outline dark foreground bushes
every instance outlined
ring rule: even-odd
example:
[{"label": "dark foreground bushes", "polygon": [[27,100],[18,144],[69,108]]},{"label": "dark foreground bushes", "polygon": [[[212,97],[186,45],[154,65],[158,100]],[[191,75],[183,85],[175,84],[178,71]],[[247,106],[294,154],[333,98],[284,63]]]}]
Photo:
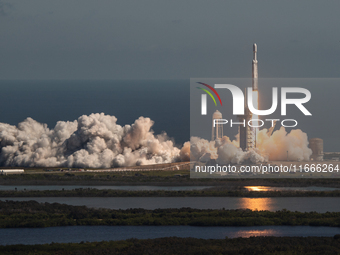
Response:
[{"label": "dark foreground bushes", "polygon": [[237,187],[233,189],[216,187],[208,189],[200,190],[173,191],[163,190],[143,190],[139,191],[121,190],[113,190],[107,189],[101,190],[90,188],[83,189],[83,188],[68,190],[47,190],[11,191],[0,191],[0,197],[77,197],[340,197],[340,190],[328,191],[260,191],[249,191],[245,189],[241,189]]},{"label": "dark foreground bushes", "polygon": [[272,254],[282,255],[321,254],[340,254],[340,240],[336,238],[326,237],[256,237],[228,239],[213,239],[209,240],[190,238],[184,238],[171,237],[167,238],[149,239],[145,240],[131,239],[123,241],[115,241],[103,242],[59,244],[31,245],[18,245],[0,246],[0,254],[57,254],[61,255],[66,254],[72,255],[105,254],[121,254],[126,255],[145,254],[154,255],[181,254],[189,255],[192,254],[208,255],[215,254],[226,254],[230,255],[239,254],[263,255]]},{"label": "dark foreground bushes", "polygon": [[288,225],[295,226],[299,225],[340,227],[340,212],[329,212],[325,213],[307,212],[294,212],[283,210],[274,212],[266,211],[253,211],[248,209],[228,210],[221,209],[217,210],[207,209],[202,210],[189,208],[171,209],[158,209],[152,210],[138,209],[117,210],[88,208],[84,206],[74,206],[56,203],[39,203],[35,201],[0,201],[0,228],[33,227],[40,227],[94,225],[106,225],[110,226],[121,225],[151,225],[155,226],[160,225],[180,225],[203,226],[254,226],[277,225]]}]

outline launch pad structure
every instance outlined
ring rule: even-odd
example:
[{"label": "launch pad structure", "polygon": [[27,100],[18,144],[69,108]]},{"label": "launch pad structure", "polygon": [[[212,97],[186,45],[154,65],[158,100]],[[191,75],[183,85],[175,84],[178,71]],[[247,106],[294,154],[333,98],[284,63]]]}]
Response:
[{"label": "launch pad structure", "polygon": [[216,110],[213,115],[212,120],[213,120],[212,125],[212,136],[211,140],[214,141],[217,139],[222,139],[223,135],[223,125],[219,122],[215,124],[215,128],[214,125],[214,120],[217,119],[222,119],[222,113],[217,110]]}]

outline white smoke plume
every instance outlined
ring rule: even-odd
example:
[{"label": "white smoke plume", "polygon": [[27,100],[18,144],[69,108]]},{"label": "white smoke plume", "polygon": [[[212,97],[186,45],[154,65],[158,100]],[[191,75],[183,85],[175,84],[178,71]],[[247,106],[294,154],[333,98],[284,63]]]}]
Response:
[{"label": "white smoke plume", "polygon": [[49,167],[68,167],[101,168],[167,163],[192,160],[206,162],[212,159],[221,164],[250,162],[255,163],[271,160],[286,160],[288,151],[288,159],[296,161],[308,161],[312,153],[308,145],[307,134],[299,130],[292,130],[288,135],[283,127],[268,136],[266,128],[258,132],[257,139],[257,149],[246,152],[239,148],[238,134],[233,142],[225,135],[221,140],[209,141],[196,137],[191,137],[190,142],[186,142],[181,149],[175,147],[173,141],[168,138],[166,134],[155,135],[151,129],[154,123],[151,119],[142,117],[138,118],[132,125],[118,126],[116,117],[97,113],[88,116],[84,115],[72,122],[58,121],[54,129],[50,130],[46,124],[42,124],[32,119],[28,118],[16,126],[0,123],[0,166]]},{"label": "white smoke plume", "polygon": [[118,166],[127,166],[174,162],[180,160],[180,151],[168,137],[165,133],[155,136],[151,128],[154,123],[151,119],[142,117],[138,119],[131,125],[119,126],[116,122],[116,117],[97,113],[88,116],[84,115],[72,122],[58,121],[54,129],[50,130],[46,124],[42,124],[30,118],[28,118],[16,126],[0,123],[0,165],[5,166],[50,167],[67,167],[108,168]]},{"label": "white smoke plume", "polygon": [[258,132],[257,139],[257,146],[262,153],[268,156],[269,160],[275,161],[286,160],[288,155],[288,160],[297,161],[309,161],[312,151],[308,146],[309,145],[307,134],[300,130],[301,129],[292,130],[288,134],[283,126],[280,129],[276,131],[270,136],[268,134],[266,128]]},{"label": "white smoke plume", "polygon": [[[211,159],[216,160],[217,163],[222,164],[239,164],[244,162],[255,163],[273,161],[287,160],[288,155],[288,160],[297,161],[309,161],[312,151],[308,146],[308,139],[307,134],[303,132],[299,129],[290,131],[288,134],[283,126],[280,129],[276,131],[271,135],[268,134],[266,129],[261,130],[257,135],[257,147],[255,150],[247,151],[243,151],[239,146],[239,140],[238,142],[239,135],[236,135],[236,140],[231,141],[226,135],[221,140],[212,141],[208,141],[204,139],[196,137],[191,137],[190,144],[191,142],[191,159],[195,161],[206,162]],[[181,151],[186,150],[184,145]]]},{"label": "white smoke plume", "polygon": [[[217,163],[222,164],[229,164],[227,163],[238,164],[247,161],[254,163],[263,162],[267,161],[267,157],[261,155],[259,151],[256,150],[245,152],[235,144],[238,142],[232,141],[225,135],[221,140],[212,141],[208,141],[204,139],[196,137],[191,137],[191,159],[195,161],[206,162],[213,158]],[[182,152],[184,148],[183,146]]]}]

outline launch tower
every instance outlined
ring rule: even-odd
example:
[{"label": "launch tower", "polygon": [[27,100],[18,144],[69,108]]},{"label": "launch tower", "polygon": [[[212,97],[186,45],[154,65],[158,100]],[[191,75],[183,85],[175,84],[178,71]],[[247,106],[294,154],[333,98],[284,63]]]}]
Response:
[{"label": "launch tower", "polygon": [[223,125],[219,123],[215,124],[215,128],[214,125],[214,119],[222,119],[222,115],[220,111],[216,110],[213,115],[212,121],[213,119],[212,130],[212,139],[210,140],[215,141],[217,139],[221,139],[223,136]]},{"label": "launch tower", "polygon": [[238,118],[240,122],[244,123],[244,125],[240,124],[239,128],[240,138],[240,147],[243,151],[247,151],[252,149],[255,147],[254,138],[254,133],[252,128],[248,126],[248,121],[252,119],[252,114],[247,106],[247,92],[245,88],[245,114],[243,115],[239,115]]}]

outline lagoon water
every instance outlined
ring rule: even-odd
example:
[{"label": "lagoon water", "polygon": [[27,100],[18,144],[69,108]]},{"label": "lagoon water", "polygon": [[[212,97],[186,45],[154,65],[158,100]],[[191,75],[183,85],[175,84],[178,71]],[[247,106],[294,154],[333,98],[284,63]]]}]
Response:
[{"label": "lagoon water", "polygon": [[152,238],[170,237],[174,236],[179,237],[188,237],[208,239],[222,239],[226,237],[231,238],[257,236],[300,236],[304,237],[309,236],[326,236],[331,237],[340,233],[340,228],[330,227],[293,226],[269,226],[247,227],[205,227],[183,226],[69,226],[65,227],[29,228],[0,229],[0,245],[19,244],[41,244],[54,242],[61,243],[65,243],[87,241],[91,242],[96,241],[123,240],[131,238],[145,239]]},{"label": "lagoon water", "polygon": [[340,190],[340,188],[324,187],[311,186],[305,187],[281,187],[263,186],[244,186],[246,187],[243,187],[249,191],[260,191],[258,192],[265,191],[331,191]]},{"label": "lagoon water", "polygon": [[247,208],[253,210],[264,210],[275,211],[285,209],[292,211],[308,212],[315,211],[320,213],[331,212],[340,212],[340,197],[283,197],[261,198],[226,197],[17,197],[5,198],[1,197],[0,200],[28,201],[33,200],[43,203],[45,202],[52,203],[56,202],[70,205],[81,206],[86,206],[96,208],[123,209],[136,208],[152,209],[163,208],[177,208],[188,207],[200,209],[236,209]]}]

